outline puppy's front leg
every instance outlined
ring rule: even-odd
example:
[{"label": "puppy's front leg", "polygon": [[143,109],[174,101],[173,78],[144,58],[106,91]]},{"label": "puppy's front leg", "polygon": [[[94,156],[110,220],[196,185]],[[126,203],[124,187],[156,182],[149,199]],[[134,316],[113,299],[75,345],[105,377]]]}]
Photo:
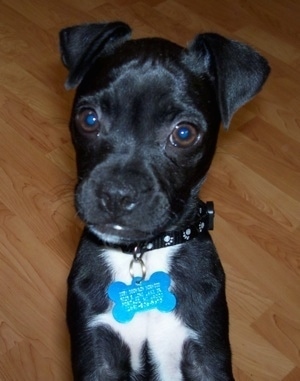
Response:
[{"label": "puppy's front leg", "polygon": [[225,295],[225,275],[216,251],[209,234],[205,233],[201,238],[197,238],[182,247],[177,253],[173,260],[171,273],[174,283],[174,292],[177,296],[178,300],[177,314],[184,323],[193,333],[183,346],[181,367],[184,381],[233,381],[231,362],[231,353],[228,332],[228,310]]},{"label": "puppy's front leg", "polygon": [[[224,348],[220,347],[219,353],[216,349],[212,354],[209,348],[192,340],[186,342],[183,350],[184,356],[182,364],[183,381],[234,381],[233,374],[232,374],[230,358],[228,355],[227,359],[224,355]],[[227,345],[224,342],[224,347]]]},{"label": "puppy's front leg", "polygon": [[111,279],[111,275],[110,271],[101,260],[101,251],[88,233],[84,233],[68,280],[68,295],[67,318],[71,339],[71,344],[72,364],[74,376],[74,381],[124,381],[130,380],[130,352],[127,346],[113,330],[108,326],[104,325],[96,327],[90,327],[91,320],[94,315],[103,313],[108,307],[108,301],[104,291]]},{"label": "puppy's front leg", "polygon": [[78,334],[71,330],[70,329],[72,346],[72,364],[74,377],[74,381],[125,381],[130,380],[130,357],[128,348],[118,337],[113,331],[102,327],[92,329],[88,332]]}]

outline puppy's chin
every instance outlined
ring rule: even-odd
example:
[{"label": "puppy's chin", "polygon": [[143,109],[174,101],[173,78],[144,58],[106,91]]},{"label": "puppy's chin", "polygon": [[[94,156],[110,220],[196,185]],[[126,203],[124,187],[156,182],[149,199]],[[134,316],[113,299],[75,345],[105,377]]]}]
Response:
[{"label": "puppy's chin", "polygon": [[106,225],[102,226],[92,225],[88,225],[89,230],[94,234],[100,239],[105,242],[109,244],[129,244],[136,243],[140,241],[144,241],[151,238],[152,234],[135,230],[118,225]]}]

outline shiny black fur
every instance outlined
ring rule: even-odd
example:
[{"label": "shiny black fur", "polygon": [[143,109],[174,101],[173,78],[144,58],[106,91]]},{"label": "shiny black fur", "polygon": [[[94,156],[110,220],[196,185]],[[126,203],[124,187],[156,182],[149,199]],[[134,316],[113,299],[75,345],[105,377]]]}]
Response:
[{"label": "shiny black fur", "polygon": [[[67,316],[71,337],[74,381],[123,381],[173,381],[160,379],[146,340],[142,355],[143,369],[138,375],[130,367],[130,349],[107,325],[89,330],[87,324],[93,316],[108,311],[111,307],[106,294],[107,287],[113,279],[113,270],[105,263],[103,241],[123,245],[148,240],[165,231],[183,229],[195,219],[198,193],[209,168],[215,151],[220,123],[228,127],[233,113],[260,90],[269,73],[269,68],[265,59],[246,45],[226,39],[216,34],[199,34],[186,49],[166,40],[157,38],[130,40],[130,28],[122,22],[101,24],[88,24],[64,29],[60,34],[62,60],[69,71],[66,88],[77,87],[70,125],[77,160],[78,182],[76,189],[76,210],[86,224],[69,279],[68,307]],[[225,293],[225,277],[214,246],[207,232],[197,238],[178,246],[171,260],[169,272],[172,280],[172,289],[178,300],[175,313],[185,325],[197,333],[197,339],[184,342],[180,367],[183,381],[211,380],[228,381],[233,380],[228,332],[228,314]],[[190,145],[178,147],[173,137],[175,127],[184,124],[191,125],[198,138]],[[99,123],[94,132],[82,128],[82,116],[85,110],[94,110]]]}]

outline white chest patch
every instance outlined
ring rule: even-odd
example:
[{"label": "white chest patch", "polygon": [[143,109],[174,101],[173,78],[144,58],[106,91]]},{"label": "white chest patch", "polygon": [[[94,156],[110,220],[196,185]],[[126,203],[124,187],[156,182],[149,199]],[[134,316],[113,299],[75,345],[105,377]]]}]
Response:
[{"label": "white chest patch", "polygon": [[[134,371],[139,371],[141,367],[141,351],[144,344],[147,341],[151,353],[151,357],[161,381],[182,381],[180,367],[183,343],[188,339],[195,337],[195,333],[184,325],[182,321],[172,312],[165,313],[154,310],[137,313],[129,323],[120,323],[115,320],[111,312],[113,305],[111,305],[108,311],[100,315],[94,316],[89,323],[89,329],[101,325],[108,325],[117,333],[128,346],[131,352],[131,365]],[[129,285],[132,280],[129,270],[132,255],[126,255],[116,250],[109,249],[105,253],[105,259],[111,268],[115,281],[119,281]],[[160,271],[169,273],[169,264],[174,252],[178,248],[166,248],[144,253],[143,258],[146,268],[146,280],[154,273]],[[141,269],[137,267],[135,270],[136,277]]]}]

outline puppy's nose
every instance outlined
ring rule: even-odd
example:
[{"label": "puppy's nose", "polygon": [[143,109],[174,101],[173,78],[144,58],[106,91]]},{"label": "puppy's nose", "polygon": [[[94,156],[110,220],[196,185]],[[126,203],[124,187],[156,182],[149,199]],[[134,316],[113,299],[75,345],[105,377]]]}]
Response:
[{"label": "puppy's nose", "polygon": [[101,207],[111,214],[119,215],[125,212],[129,212],[134,209],[137,203],[136,198],[136,194],[132,189],[128,188],[115,188],[111,187],[110,189],[103,190],[100,195],[98,192],[99,202]]}]

